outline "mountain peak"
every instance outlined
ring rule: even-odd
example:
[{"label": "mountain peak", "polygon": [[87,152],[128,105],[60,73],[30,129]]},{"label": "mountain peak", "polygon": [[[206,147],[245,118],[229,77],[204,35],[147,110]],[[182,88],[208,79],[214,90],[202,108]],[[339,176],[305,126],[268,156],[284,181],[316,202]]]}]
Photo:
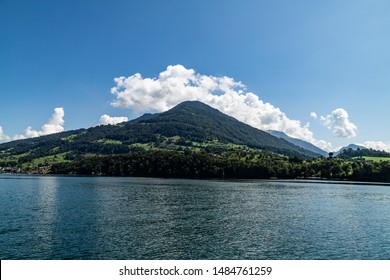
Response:
[{"label": "mountain peak", "polygon": [[342,151],[340,150],[350,149],[354,150],[361,149],[368,149],[364,146],[355,144],[349,144],[349,145],[344,147],[339,150]]},{"label": "mountain peak", "polygon": [[337,155],[344,151],[344,150],[353,149],[351,150],[355,151],[359,149],[362,150],[367,149],[367,148],[361,145],[354,144],[350,144],[347,146],[345,146],[341,148],[337,151],[336,150],[335,155]]},{"label": "mountain peak", "polygon": [[221,112],[218,110],[206,104],[199,101],[184,101],[167,111],[159,114],[159,117],[162,118],[179,121],[185,121],[194,124],[194,125],[201,124],[204,122],[210,124],[214,122],[219,123],[224,122],[228,119],[232,121],[239,121],[234,118]]},{"label": "mountain peak", "polygon": [[184,101],[175,106],[176,107],[180,106],[195,107],[208,107],[212,108],[210,106],[200,101],[196,100],[186,100],[188,101]]},{"label": "mountain peak", "polygon": [[215,112],[213,113],[219,112],[218,110],[202,102],[194,100],[195,101],[185,101],[179,104],[164,113],[172,112],[176,112],[185,110],[196,111],[202,111]]}]

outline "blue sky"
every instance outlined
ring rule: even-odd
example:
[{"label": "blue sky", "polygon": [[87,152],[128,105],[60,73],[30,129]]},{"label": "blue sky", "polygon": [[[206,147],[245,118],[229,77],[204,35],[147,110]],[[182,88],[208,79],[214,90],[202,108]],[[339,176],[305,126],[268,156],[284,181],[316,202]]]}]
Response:
[{"label": "blue sky", "polygon": [[[276,128],[331,149],[351,143],[365,143],[374,147],[390,148],[390,133],[387,122],[390,118],[390,16],[390,1],[246,1],[172,1],[124,0],[98,1],[0,0],[0,124],[3,140],[43,135],[63,129],[68,130],[98,125],[102,115],[131,118],[148,111],[157,111],[173,106],[176,100],[193,99],[205,101],[224,112],[235,112],[235,117],[260,128]],[[170,76],[171,80],[182,82],[185,74],[184,87],[177,87],[183,91],[172,93],[160,74]],[[137,79],[127,79],[121,89],[114,78],[132,77],[136,72],[143,76]],[[214,85],[209,87],[199,86],[204,77],[214,77]],[[244,85],[235,84],[226,89],[224,76]],[[156,88],[153,92],[148,89],[147,84],[151,78]],[[263,118],[274,119],[278,123],[268,122]],[[110,92],[112,87],[117,87],[117,93]],[[258,112],[269,109],[268,115]],[[318,115],[316,119],[309,115],[314,112]],[[122,101],[131,99],[134,105]],[[148,106],[148,100],[153,100],[153,106]],[[134,89],[133,82],[137,82],[138,88]]]}]

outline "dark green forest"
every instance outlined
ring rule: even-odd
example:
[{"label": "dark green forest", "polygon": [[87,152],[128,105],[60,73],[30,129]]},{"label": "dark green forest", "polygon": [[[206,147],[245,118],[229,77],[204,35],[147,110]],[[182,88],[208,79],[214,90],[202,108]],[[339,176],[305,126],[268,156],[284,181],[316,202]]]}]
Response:
[{"label": "dark green forest", "polygon": [[274,154],[259,154],[247,151],[226,152],[222,154],[214,154],[190,151],[185,152],[171,151],[150,151],[148,152],[134,152],[128,155],[96,156],[85,157],[71,162],[65,162],[53,165],[50,172],[56,174],[100,175],[111,176],[171,177],[178,178],[225,178],[268,179],[272,178],[285,179],[308,179],[312,178],[321,179],[390,182],[390,161],[381,161],[377,162],[360,159],[324,158],[306,159],[295,157],[287,157]]}]

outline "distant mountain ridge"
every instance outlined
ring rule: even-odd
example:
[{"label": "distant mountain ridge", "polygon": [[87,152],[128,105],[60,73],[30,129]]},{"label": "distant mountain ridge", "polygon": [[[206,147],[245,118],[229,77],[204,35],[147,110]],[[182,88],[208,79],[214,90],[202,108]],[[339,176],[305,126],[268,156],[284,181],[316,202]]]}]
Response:
[{"label": "distant mountain ridge", "polygon": [[312,144],[306,141],[299,139],[291,137],[280,131],[272,130],[267,130],[267,132],[276,137],[284,139],[289,142],[297,146],[302,148],[313,152],[321,155],[325,157],[329,155],[328,154],[327,152]]},{"label": "distant mountain ridge", "polygon": [[363,158],[367,157],[371,159],[368,160],[372,160],[373,158],[377,158],[377,160],[386,160],[390,158],[390,153],[385,151],[370,149],[363,146],[354,144],[351,144],[339,150],[336,156],[340,158],[348,159],[359,158]]},{"label": "distant mountain ridge", "polygon": [[356,150],[361,149],[359,150],[366,149],[367,149],[367,147],[360,145],[354,144],[350,144],[347,146],[345,146],[338,150],[336,153],[337,154],[344,150],[351,149],[355,151]]},{"label": "distant mountain ridge", "polygon": [[34,138],[21,140],[0,144],[0,164],[18,165],[27,163],[36,164],[52,163],[58,161],[70,161],[88,155],[104,155],[127,154],[137,149],[161,149],[180,150],[188,148],[201,150],[205,150],[209,148],[230,149],[232,145],[241,145],[267,153],[275,153],[289,156],[308,157],[317,157],[318,153],[299,147],[283,139],[272,136],[268,133],[245,124],[203,103],[196,101],[186,101],[163,113],[147,114],[133,120],[115,125],[108,125],[70,131]]}]

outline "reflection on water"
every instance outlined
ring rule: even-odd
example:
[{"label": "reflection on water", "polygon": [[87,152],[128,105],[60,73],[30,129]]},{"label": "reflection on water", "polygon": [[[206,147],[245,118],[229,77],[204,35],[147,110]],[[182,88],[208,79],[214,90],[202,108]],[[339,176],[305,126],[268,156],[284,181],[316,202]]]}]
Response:
[{"label": "reflection on water", "polygon": [[31,211],[36,212],[36,216],[39,216],[35,223],[31,223],[31,230],[33,235],[39,241],[35,246],[35,250],[41,254],[47,252],[52,251],[52,246],[54,242],[55,238],[55,234],[53,226],[57,220],[58,207],[57,200],[57,193],[58,189],[57,184],[57,177],[38,177],[35,183],[37,188],[36,205],[31,207]]},{"label": "reflection on water", "polygon": [[131,178],[22,176],[2,176],[0,178],[0,259],[7,259],[390,259],[390,186],[355,184],[334,184],[312,181],[222,181]]}]

